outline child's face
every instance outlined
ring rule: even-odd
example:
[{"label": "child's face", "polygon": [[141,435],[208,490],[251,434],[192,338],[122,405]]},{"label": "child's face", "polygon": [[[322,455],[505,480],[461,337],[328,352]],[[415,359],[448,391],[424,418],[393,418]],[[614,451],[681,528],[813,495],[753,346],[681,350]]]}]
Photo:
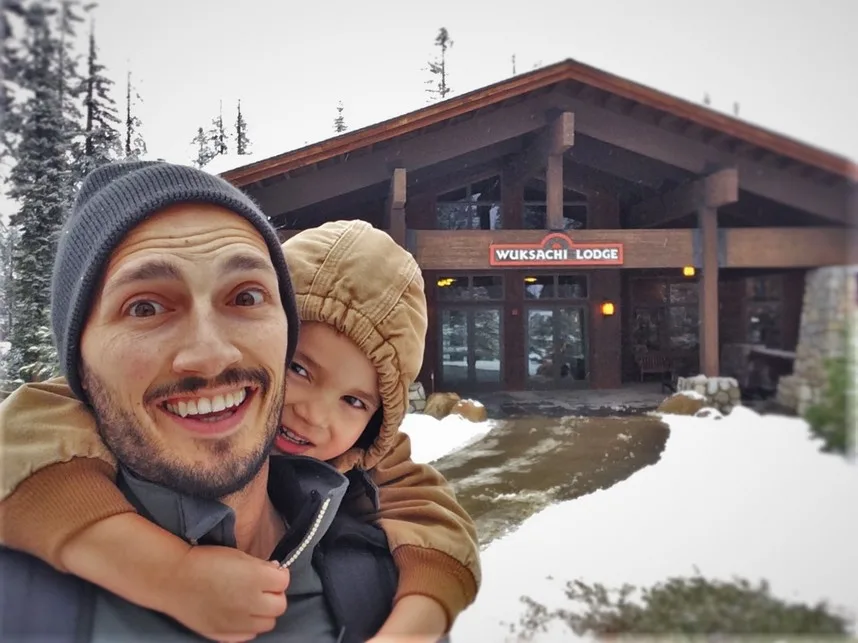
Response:
[{"label": "child's face", "polygon": [[381,404],[378,388],[376,371],[372,363],[352,341],[327,324],[312,322],[302,324],[295,356],[286,379],[286,391],[280,431],[275,442],[275,449],[283,453],[309,456],[321,460],[330,460],[344,453],[354,445]]}]

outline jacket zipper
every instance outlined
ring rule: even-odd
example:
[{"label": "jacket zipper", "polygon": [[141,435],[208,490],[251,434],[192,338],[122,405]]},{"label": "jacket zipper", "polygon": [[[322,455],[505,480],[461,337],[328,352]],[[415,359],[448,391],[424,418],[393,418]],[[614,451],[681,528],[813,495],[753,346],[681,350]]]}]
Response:
[{"label": "jacket zipper", "polygon": [[298,546],[291,555],[285,560],[281,562],[280,568],[287,568],[291,566],[310,544],[323,520],[331,502],[331,498],[327,498],[323,502],[309,530]]}]

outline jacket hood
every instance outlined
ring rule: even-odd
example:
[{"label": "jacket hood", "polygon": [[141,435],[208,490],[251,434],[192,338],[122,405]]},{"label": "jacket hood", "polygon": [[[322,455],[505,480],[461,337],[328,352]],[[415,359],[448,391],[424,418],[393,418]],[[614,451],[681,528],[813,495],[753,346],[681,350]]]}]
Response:
[{"label": "jacket hood", "polygon": [[284,242],[282,246],[291,275],[300,321],[305,322],[324,322],[349,338],[366,355],[376,368],[384,418],[374,442],[365,449],[357,445],[331,463],[343,472],[356,466],[372,469],[391,447],[408,408],[408,392],[422,365],[427,327],[427,308],[422,274],[415,259],[386,233],[362,220],[330,222],[301,232]]}]

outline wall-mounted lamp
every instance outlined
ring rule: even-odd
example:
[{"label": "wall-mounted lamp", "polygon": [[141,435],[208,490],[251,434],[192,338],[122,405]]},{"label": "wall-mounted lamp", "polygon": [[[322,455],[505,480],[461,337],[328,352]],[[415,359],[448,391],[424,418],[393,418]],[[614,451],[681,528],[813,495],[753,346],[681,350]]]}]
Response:
[{"label": "wall-mounted lamp", "polygon": [[615,315],[615,306],[613,302],[609,301],[604,301],[601,305],[600,309],[602,315],[606,317]]},{"label": "wall-mounted lamp", "polygon": [[530,276],[524,278],[524,282],[529,284],[536,283],[538,278]]},{"label": "wall-mounted lamp", "polygon": [[695,276],[696,272],[696,271],[694,266],[684,266],[682,270],[682,272],[683,276],[687,277],[691,277]]},{"label": "wall-mounted lamp", "polygon": [[436,283],[438,287],[448,287],[452,285],[456,281],[455,278],[449,277],[447,278],[442,278],[438,279]]}]

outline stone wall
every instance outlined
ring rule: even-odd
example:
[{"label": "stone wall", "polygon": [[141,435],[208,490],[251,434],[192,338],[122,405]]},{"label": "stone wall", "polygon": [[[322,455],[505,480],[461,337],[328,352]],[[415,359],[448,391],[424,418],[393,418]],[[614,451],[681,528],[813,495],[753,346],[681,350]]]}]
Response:
[{"label": "stone wall", "polygon": [[858,278],[858,265],[819,268],[808,272],[806,276],[798,343],[793,374],[780,378],[777,393],[778,403],[802,416],[809,406],[818,400],[827,378],[825,363],[828,358],[846,355],[849,341],[847,337],[850,324],[854,330],[858,317],[856,285]]},{"label": "stone wall", "polygon": [[741,405],[741,395],[737,379],[730,377],[709,377],[702,374],[691,377],[678,377],[676,389],[678,393],[685,392],[693,392],[706,400],[706,405],[716,409],[725,415],[730,413],[735,406]]},{"label": "stone wall", "polygon": [[421,382],[414,382],[409,388],[409,406],[408,413],[423,412],[426,405],[426,399],[425,390]]}]

